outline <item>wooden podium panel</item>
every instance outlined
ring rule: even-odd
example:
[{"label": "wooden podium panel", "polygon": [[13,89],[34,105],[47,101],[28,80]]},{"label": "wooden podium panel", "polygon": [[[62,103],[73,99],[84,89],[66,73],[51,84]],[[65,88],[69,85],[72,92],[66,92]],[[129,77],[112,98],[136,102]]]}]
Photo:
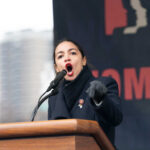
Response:
[{"label": "wooden podium panel", "polygon": [[11,139],[0,141],[0,150],[101,150],[99,146],[96,142],[94,138],[90,136],[89,137],[83,136],[60,136],[58,137],[48,137],[36,138],[14,139],[9,140]]},{"label": "wooden podium panel", "polygon": [[96,121],[83,120],[77,119],[65,119],[63,120],[41,121],[30,122],[12,123],[8,123],[0,124],[0,150],[88,150],[115,150],[115,149],[104,133],[99,125]]}]

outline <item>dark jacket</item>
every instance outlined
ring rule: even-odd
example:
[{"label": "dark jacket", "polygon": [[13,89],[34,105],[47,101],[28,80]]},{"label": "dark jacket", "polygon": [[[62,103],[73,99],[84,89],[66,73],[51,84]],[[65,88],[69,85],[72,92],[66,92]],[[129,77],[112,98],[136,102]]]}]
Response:
[{"label": "dark jacket", "polygon": [[[64,80],[60,85],[58,94],[49,98],[48,117],[49,120],[60,119],[68,119],[72,118],[81,119],[94,120],[98,122],[112,143],[113,144],[114,144],[115,134],[115,126],[119,125],[121,123],[122,119],[122,114],[120,106],[120,99],[118,96],[118,88],[117,84],[115,80],[109,77],[101,77],[97,79],[94,78],[89,70],[87,66],[86,66],[75,80],[70,82]],[[103,103],[99,106],[96,106],[92,99],[90,98],[86,92],[89,86],[91,81],[93,81],[94,80],[98,80],[100,81],[107,87],[108,91],[106,95],[102,98]],[[80,103],[81,99],[84,99],[81,101],[85,103],[81,104]]]}]

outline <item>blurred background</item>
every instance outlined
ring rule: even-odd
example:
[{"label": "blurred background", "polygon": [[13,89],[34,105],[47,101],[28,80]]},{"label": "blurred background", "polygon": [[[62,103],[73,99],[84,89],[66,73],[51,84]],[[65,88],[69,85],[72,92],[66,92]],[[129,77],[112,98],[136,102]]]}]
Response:
[{"label": "blurred background", "polygon": [[[111,76],[118,82],[119,90],[122,103],[122,109],[124,118],[122,124],[116,128],[116,144],[119,150],[150,150],[150,118],[149,120],[150,112],[150,58],[150,29],[150,1],[146,0],[10,0],[2,0],[0,3],[0,123],[17,122],[30,121],[32,112],[40,96],[47,88],[50,82],[55,76],[52,59],[53,46],[56,41],[65,38],[69,38],[79,43],[83,48],[87,56],[89,65],[93,74],[96,78],[100,76]],[[36,116],[35,120],[47,120],[47,101],[45,101],[40,108]]]},{"label": "blurred background", "polygon": [[[50,82],[54,77],[53,67],[52,63],[53,39],[53,13],[52,0],[11,0],[2,0],[0,3],[0,67],[0,122],[11,122],[26,121],[30,121],[33,109],[37,103],[37,101],[41,94],[45,91],[48,86]],[[41,107],[38,114],[36,119],[42,120],[47,119],[47,103],[45,102]]]}]

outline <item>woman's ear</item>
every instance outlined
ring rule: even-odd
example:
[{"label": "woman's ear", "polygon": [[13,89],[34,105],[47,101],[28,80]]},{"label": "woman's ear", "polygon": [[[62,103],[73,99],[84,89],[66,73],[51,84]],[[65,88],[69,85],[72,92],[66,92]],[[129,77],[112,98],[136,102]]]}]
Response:
[{"label": "woman's ear", "polygon": [[87,59],[86,56],[84,56],[82,62],[82,63],[84,67],[87,63]]}]

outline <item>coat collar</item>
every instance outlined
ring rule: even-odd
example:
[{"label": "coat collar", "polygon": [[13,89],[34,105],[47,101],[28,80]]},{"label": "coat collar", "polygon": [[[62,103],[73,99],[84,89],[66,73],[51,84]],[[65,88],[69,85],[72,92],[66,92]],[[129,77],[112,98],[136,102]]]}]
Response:
[{"label": "coat collar", "polygon": [[74,104],[81,94],[85,86],[88,81],[92,76],[91,72],[87,66],[84,66],[82,71],[80,73],[75,80],[68,82],[69,81],[64,81],[62,87],[63,87],[63,91],[64,99],[69,110],[69,112],[72,108]]}]

